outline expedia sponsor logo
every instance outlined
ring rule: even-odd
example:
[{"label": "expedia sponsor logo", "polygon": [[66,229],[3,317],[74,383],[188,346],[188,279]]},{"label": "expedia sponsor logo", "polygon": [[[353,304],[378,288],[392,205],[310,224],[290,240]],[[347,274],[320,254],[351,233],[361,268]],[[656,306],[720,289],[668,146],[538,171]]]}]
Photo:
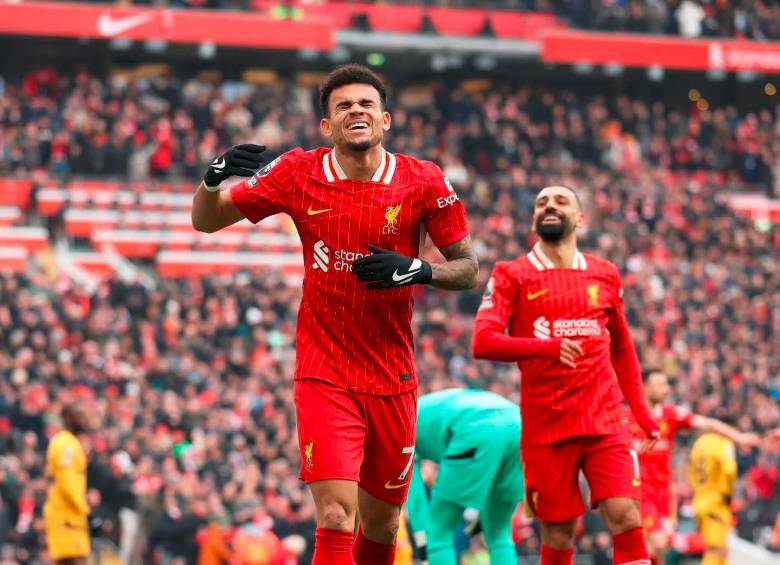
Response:
[{"label": "expedia sponsor logo", "polygon": [[437,198],[437,204],[439,208],[444,208],[452,205],[459,200],[458,196],[454,193],[446,197],[441,197]]},{"label": "expedia sponsor logo", "polygon": [[536,319],[533,324],[533,332],[534,336],[540,339],[560,338],[569,337],[592,337],[601,335],[601,328],[596,320],[590,319],[566,319],[554,320],[552,323],[543,316]]}]

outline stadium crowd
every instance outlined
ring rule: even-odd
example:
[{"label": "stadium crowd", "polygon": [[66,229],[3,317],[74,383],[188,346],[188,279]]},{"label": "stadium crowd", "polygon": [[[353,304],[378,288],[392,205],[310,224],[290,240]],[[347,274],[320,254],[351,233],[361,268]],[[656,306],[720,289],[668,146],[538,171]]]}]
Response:
[{"label": "stadium crowd", "polygon": [[[40,271],[0,277],[0,543],[5,562],[31,562],[42,549],[43,449],[62,403],[77,397],[89,407],[95,431],[90,442],[90,496],[95,530],[149,563],[195,563],[200,541],[218,544],[230,524],[254,523],[281,554],[311,547],[313,507],[298,480],[291,386],[295,316],[300,290],[273,271],[197,280],[157,281],[156,288],[110,279],[92,297],[67,278],[53,277],[44,264]],[[734,215],[724,199],[728,193],[763,187],[777,194],[778,115],[772,111],[747,112],[732,106],[701,110],[618,96],[614,98],[506,83],[463,82],[459,87],[408,85],[391,96],[393,123],[388,148],[439,162],[465,202],[481,264],[481,290],[496,259],[519,256],[528,249],[531,206],[537,188],[556,180],[580,188],[590,222],[582,244],[623,268],[627,312],[644,366],[662,366],[675,380],[675,399],[706,415],[735,418],[742,429],[765,430],[780,424],[780,359],[771,337],[780,333],[779,233]],[[269,145],[269,159],[290,147],[320,145],[314,90],[285,81],[253,86],[228,82],[220,86],[168,76],[142,79],[95,77],[84,71],[68,77],[40,69],[18,84],[7,81],[0,97],[0,173],[15,174],[38,169],[64,179],[83,174],[139,179],[193,178],[193,184],[220,148],[240,141]],[[420,289],[414,320],[422,392],[457,385],[490,389],[517,401],[519,377],[514,368],[472,360],[469,351],[471,325],[482,291],[452,294]],[[740,453],[741,533],[758,540],[778,518],[777,452]],[[607,551],[589,518],[579,548],[597,563]],[[522,553],[531,552],[539,542],[526,523],[515,528]],[[685,501],[684,448],[675,459],[677,488]],[[63,236],[57,221],[48,223],[53,241]],[[31,208],[28,221],[40,222]],[[196,535],[209,522],[213,529]]]},{"label": "stadium crowd", "polygon": [[716,0],[617,0],[611,1],[572,0],[565,2],[567,9],[560,14],[578,27],[643,33],[681,35],[685,37],[736,37],[757,40],[776,40],[780,35],[780,6],[772,0],[745,0],[724,2]]}]

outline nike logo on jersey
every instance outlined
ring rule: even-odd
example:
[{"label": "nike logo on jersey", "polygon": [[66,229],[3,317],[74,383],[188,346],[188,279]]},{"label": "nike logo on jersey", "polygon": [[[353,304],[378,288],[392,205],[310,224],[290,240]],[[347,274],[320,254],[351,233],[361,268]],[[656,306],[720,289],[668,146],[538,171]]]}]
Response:
[{"label": "nike logo on jersey", "polygon": [[319,214],[333,210],[330,208],[326,209],[316,210],[310,206],[307,210],[307,214],[310,216],[318,215]]},{"label": "nike logo on jersey", "polygon": [[420,259],[415,258],[412,262],[407,273],[403,274],[404,275],[399,274],[397,269],[393,272],[392,278],[398,285],[403,284],[410,281],[414,275],[415,275],[420,271],[422,267],[422,263]]},{"label": "nike logo on jersey", "polygon": [[550,289],[542,289],[542,290],[534,292],[530,292],[530,290],[527,294],[527,298],[530,302],[542,296],[547,293]]},{"label": "nike logo on jersey", "polygon": [[224,169],[226,164],[224,158],[219,158],[221,159],[215,159],[212,165],[213,168],[221,171],[222,170]]},{"label": "nike logo on jersey", "polygon": [[392,484],[391,481],[387,481],[384,485],[386,489],[391,490],[402,488],[408,485],[408,481],[407,483],[397,484]]}]

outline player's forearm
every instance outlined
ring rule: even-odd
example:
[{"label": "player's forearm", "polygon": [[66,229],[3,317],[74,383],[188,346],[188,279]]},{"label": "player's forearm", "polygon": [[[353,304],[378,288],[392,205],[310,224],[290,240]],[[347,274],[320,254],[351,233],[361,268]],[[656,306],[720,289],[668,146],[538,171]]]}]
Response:
[{"label": "player's forearm", "polygon": [[475,258],[460,258],[437,264],[431,264],[432,272],[432,278],[430,284],[435,287],[447,290],[464,290],[474,288],[477,282],[478,265]]},{"label": "player's forearm", "polygon": [[205,189],[205,185],[202,181],[197,189],[193,199],[193,204],[191,214],[192,225],[195,230],[207,233],[212,233],[218,230],[220,226],[220,192],[216,191],[212,192]]},{"label": "player's forearm", "polygon": [[498,361],[516,362],[526,358],[539,357],[557,359],[560,353],[560,339],[545,340],[536,338],[522,338],[506,335],[494,322],[479,320],[475,325],[472,341],[472,354],[477,359],[484,359]]},{"label": "player's forearm", "polygon": [[612,348],[612,362],[622,393],[641,428],[647,433],[657,428],[645,398],[642,381],[640,364],[634,347],[630,343],[618,349]]},{"label": "player's forearm", "polygon": [[739,430],[719,420],[698,415],[693,417],[692,426],[699,431],[716,433],[725,437],[736,443],[739,443],[742,434]]},{"label": "player's forearm", "polygon": [[432,264],[432,277],[429,284],[438,288],[449,290],[464,290],[473,288],[477,285],[478,267],[478,260],[469,235],[450,245],[440,248],[441,252],[447,260],[445,263]]}]

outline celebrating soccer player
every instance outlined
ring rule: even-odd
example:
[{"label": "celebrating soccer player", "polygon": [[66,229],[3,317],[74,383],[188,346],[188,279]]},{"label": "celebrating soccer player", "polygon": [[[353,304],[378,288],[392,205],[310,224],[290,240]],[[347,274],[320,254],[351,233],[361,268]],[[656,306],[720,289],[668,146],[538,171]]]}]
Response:
[{"label": "celebrating soccer player", "polygon": [[[719,420],[695,414],[680,406],[665,404],[671,390],[667,375],[661,369],[651,368],[643,371],[645,396],[654,418],[660,425],[661,437],[653,448],[639,454],[642,483],[641,512],[653,565],[663,565],[670,538],[673,533],[675,504],[671,487],[671,459],[675,436],[678,430],[688,428],[719,434],[739,445],[754,447],[760,444],[760,437],[753,433],[744,433]],[[640,439],[644,435],[637,424],[632,427],[636,438]]]},{"label": "celebrating soccer player", "polygon": [[[382,139],[392,122],[386,107],[386,89],[380,78],[363,66],[349,65],[335,69],[321,86],[321,131],[335,147],[310,150],[292,149],[258,171],[264,146],[238,145],[212,161],[195,195],[192,216],[194,228],[211,233],[247,217],[252,223],[283,211],[295,221],[303,246],[305,273],[296,337],[297,361],[294,390],[299,442],[302,457],[301,476],[310,486],[318,513],[314,565],[353,564],[377,565],[392,564],[400,507],[407,495],[414,455],[417,386],[411,326],[413,284],[426,284],[455,291],[475,286],[477,265],[463,207],[448,180],[435,164],[385,150]],[[425,232],[446,258],[446,263],[431,264],[417,258]],[[233,174],[249,178],[221,192],[220,184]],[[356,509],[359,513],[361,527],[353,544]]]},{"label": "celebrating soccer player", "polygon": [[570,187],[549,185],[538,193],[534,206],[533,226],[540,240],[527,255],[508,262],[497,262],[477,316],[473,340],[474,355],[478,358],[518,362],[521,372],[522,458],[526,483],[526,507],[540,519],[542,536],[541,565],[572,564],[575,520],[584,510],[577,479],[581,470],[589,482],[592,507],[599,507],[613,536],[615,564],[645,565],[650,563],[641,526],[639,507],[640,485],[638,454],[632,449],[629,425],[622,405],[625,398],[643,431],[655,442],[660,434],[644,400],[639,364],[623,312],[622,287],[619,272],[611,262],[578,252],[576,229],[585,223],[578,196]]},{"label": "celebrating soccer player", "polygon": [[[429,565],[455,565],[457,561],[454,545],[455,533],[466,508],[477,508],[492,565],[517,565],[517,556],[510,532],[512,515],[522,498],[522,475],[519,450],[520,434],[520,417],[517,405],[492,392],[460,389],[447,389],[422,396],[419,400],[417,441],[414,473],[407,508],[417,547],[424,547]],[[429,460],[438,463],[437,477],[429,497],[426,492],[420,469],[420,460]]]}]

